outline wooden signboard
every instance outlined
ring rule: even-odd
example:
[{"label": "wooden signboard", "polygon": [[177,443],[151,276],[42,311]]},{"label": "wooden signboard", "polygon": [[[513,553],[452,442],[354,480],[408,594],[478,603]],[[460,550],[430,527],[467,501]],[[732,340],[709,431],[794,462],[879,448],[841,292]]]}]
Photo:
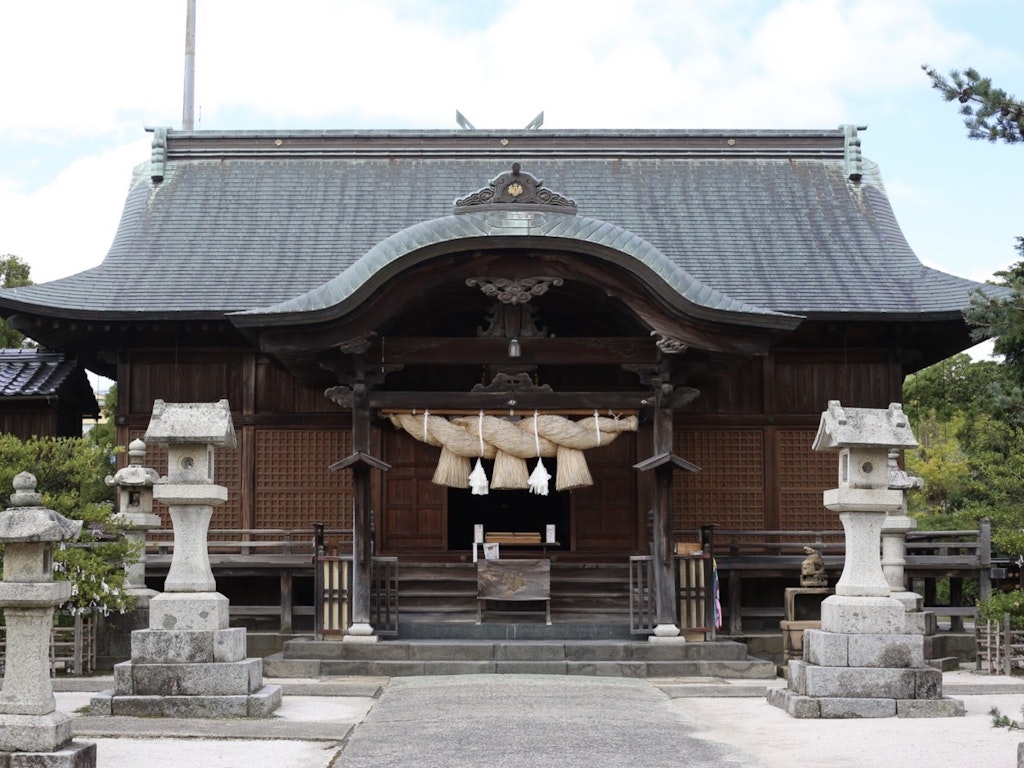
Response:
[{"label": "wooden signboard", "polygon": [[482,622],[482,608],[485,601],[490,600],[515,601],[545,601],[546,624],[551,625],[550,610],[550,577],[551,561],[547,559],[510,559],[506,560],[481,560],[477,562],[478,578],[478,610],[477,623]]}]

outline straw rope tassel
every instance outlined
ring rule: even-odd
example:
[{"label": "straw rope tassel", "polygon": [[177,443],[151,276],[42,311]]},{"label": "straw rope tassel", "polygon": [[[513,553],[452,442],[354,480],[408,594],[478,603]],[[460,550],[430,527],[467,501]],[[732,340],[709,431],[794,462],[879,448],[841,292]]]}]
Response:
[{"label": "straw rope tassel", "polygon": [[[468,487],[468,478],[470,471],[470,463],[468,459],[454,454],[443,444],[442,448],[432,481],[435,484],[449,487],[464,488]],[[423,434],[423,442],[430,444],[438,441],[432,440],[429,429],[430,417],[429,410],[424,410],[422,428]]]},{"label": "straw rope tassel", "polygon": [[[484,469],[482,465],[481,458],[477,458],[475,466],[469,477],[469,484],[471,489],[472,495],[487,495],[489,492],[489,483]],[[483,457],[484,451],[483,430],[482,428],[484,415],[482,409],[479,414],[479,455]]]},{"label": "straw rope tassel", "polygon": [[537,464],[530,476],[528,483],[530,492],[534,494],[546,496],[549,491],[549,483],[551,476],[542,463],[539,433],[537,427],[538,413],[535,411],[533,420],[534,424],[534,435],[536,444],[537,458]]}]

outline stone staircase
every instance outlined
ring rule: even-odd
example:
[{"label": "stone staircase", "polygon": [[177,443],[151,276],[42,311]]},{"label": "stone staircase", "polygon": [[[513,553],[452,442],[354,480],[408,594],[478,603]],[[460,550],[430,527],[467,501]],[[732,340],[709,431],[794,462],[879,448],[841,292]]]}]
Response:
[{"label": "stone staircase", "polygon": [[713,677],[737,679],[768,679],[777,675],[772,661],[750,657],[745,644],[732,641],[690,642],[683,644],[660,644],[630,634],[628,563],[578,563],[553,561],[551,573],[551,626],[544,623],[543,602],[507,603],[484,611],[482,624],[477,624],[477,579],[475,563],[401,563],[399,574],[399,635],[372,643],[346,643],[337,638],[322,641],[300,638],[286,642],[282,652],[264,658],[264,671],[268,676],[290,678],[334,676],[393,676],[507,673],[646,677]]},{"label": "stone staircase", "polygon": [[264,671],[267,676],[293,678],[335,676],[396,676],[512,673],[635,677],[712,677],[736,679],[766,679],[776,677],[775,666],[771,661],[749,657],[745,645],[730,641],[692,642],[679,645],[659,644],[642,641],[604,640],[510,640],[423,639],[419,640],[385,640],[369,644],[328,641],[298,640],[288,642],[283,652],[264,659]]}]

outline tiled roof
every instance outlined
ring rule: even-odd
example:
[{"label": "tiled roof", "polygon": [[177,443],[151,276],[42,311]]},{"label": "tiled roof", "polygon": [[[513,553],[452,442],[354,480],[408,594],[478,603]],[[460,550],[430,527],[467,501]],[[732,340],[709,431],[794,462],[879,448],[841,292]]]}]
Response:
[{"label": "tiled roof", "polygon": [[555,238],[568,227],[578,243],[590,237],[580,225],[589,221],[629,243],[638,267],[657,268],[685,301],[716,311],[824,316],[927,315],[956,316],[967,304],[973,282],[924,267],[903,238],[874,163],[851,156],[843,130],[793,132],[627,131],[169,133],[166,154],[137,168],[114,243],[101,266],[51,283],[0,291],[0,307],[69,317],[208,316],[270,308],[280,312],[308,310],[368,280],[379,266],[399,256],[390,246],[416,250],[417,237],[436,238],[447,231],[479,229],[487,214],[451,215],[453,201],[475,191],[514,162],[578,204],[578,215],[546,213],[536,236]]},{"label": "tiled roof", "polygon": [[63,354],[32,349],[0,349],[0,397],[49,397],[56,396],[61,388],[76,371],[75,361],[66,359]]}]

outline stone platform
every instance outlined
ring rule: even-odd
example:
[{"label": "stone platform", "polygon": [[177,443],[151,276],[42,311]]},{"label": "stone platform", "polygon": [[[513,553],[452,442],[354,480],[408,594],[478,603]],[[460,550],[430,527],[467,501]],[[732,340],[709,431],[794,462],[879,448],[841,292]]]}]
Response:
[{"label": "stone platform", "polygon": [[384,640],[370,644],[343,643],[337,640],[298,640],[287,643],[283,652],[264,659],[266,674],[277,677],[317,677],[329,675],[384,676],[479,674],[538,674],[631,677],[696,677],[767,680],[777,677],[773,661],[751,657],[744,644],[731,641],[688,642],[680,644],[659,644],[642,641],[570,639],[514,640],[481,639]]},{"label": "stone platform", "polygon": [[281,690],[279,685],[264,685],[262,659],[245,657],[246,633],[242,628],[212,630],[140,630],[132,633],[132,659],[114,666],[114,690],[104,690],[91,699],[91,712],[98,715],[127,715],[143,717],[187,717],[210,718],[233,717],[268,717],[281,703]]},{"label": "stone platform", "polygon": [[920,635],[876,633],[846,634],[811,629],[805,633],[805,660],[792,660],[787,667],[788,688],[768,691],[768,702],[783,709],[794,718],[934,717],[963,716],[965,707],[961,701],[944,697],[942,672],[924,662],[923,639]]}]

